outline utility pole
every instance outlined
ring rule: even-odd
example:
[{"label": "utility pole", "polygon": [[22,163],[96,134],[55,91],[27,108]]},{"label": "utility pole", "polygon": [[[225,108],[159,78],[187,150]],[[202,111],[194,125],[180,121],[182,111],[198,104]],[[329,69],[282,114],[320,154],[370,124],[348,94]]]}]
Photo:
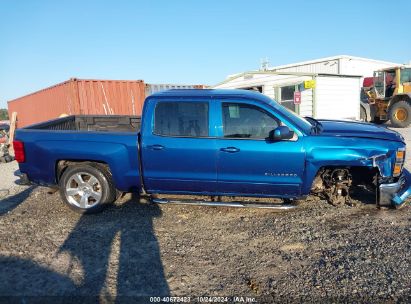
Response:
[{"label": "utility pole", "polygon": [[266,56],[265,58],[260,59],[260,71],[267,71],[270,64],[269,60]]}]

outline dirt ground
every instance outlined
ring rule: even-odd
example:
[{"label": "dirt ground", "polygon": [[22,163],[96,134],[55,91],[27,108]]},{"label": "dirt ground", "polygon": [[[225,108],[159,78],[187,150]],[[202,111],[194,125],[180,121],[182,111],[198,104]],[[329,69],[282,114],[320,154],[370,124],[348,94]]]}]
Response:
[{"label": "dirt ground", "polygon": [[[315,198],[309,198],[295,210],[286,212],[274,212],[270,210],[225,208],[226,207],[158,206],[128,195],[99,214],[82,216],[71,211],[61,203],[58,193],[50,194],[43,188],[23,187],[0,199],[0,296],[15,296],[17,300],[45,302],[68,301],[75,299],[79,301],[126,302],[150,303],[150,298],[141,296],[187,296],[193,302],[222,302],[242,296],[259,303],[282,302],[349,302],[390,303],[411,301],[411,207],[407,206],[399,210],[377,210],[373,204],[361,204],[355,207],[344,206],[334,207]],[[411,141],[410,129],[400,131]],[[208,299],[199,296],[224,297]]]}]

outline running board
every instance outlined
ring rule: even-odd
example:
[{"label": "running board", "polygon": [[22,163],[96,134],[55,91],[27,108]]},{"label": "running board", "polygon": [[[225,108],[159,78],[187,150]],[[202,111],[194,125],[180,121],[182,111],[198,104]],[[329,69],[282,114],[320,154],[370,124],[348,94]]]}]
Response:
[{"label": "running board", "polygon": [[214,201],[180,200],[170,200],[166,199],[152,198],[151,201],[157,204],[175,204],[186,205],[209,206],[213,206],[243,208],[256,208],[265,209],[286,210],[290,210],[298,207],[295,205],[285,204],[257,203],[235,202],[222,202]]}]

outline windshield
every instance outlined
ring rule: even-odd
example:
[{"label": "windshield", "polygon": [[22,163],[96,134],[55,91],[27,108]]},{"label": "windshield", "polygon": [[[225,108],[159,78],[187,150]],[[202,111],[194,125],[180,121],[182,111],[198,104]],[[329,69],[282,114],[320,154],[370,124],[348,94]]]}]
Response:
[{"label": "windshield", "polygon": [[313,126],[309,121],[288,109],[282,106],[274,100],[270,99],[270,103],[269,104],[289,120],[293,122],[297,127],[303,131],[308,134],[310,134]]},{"label": "windshield", "polygon": [[401,84],[406,83],[411,83],[411,68],[405,68],[401,70],[401,78],[400,80]]}]

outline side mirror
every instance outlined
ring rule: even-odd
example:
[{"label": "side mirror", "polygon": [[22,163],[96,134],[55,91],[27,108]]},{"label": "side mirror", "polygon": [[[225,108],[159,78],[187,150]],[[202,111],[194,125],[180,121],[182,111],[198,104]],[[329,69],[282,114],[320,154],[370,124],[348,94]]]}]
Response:
[{"label": "side mirror", "polygon": [[273,141],[277,141],[284,140],[292,139],[294,135],[294,131],[292,131],[286,126],[280,126],[275,129],[269,132],[269,139]]}]

